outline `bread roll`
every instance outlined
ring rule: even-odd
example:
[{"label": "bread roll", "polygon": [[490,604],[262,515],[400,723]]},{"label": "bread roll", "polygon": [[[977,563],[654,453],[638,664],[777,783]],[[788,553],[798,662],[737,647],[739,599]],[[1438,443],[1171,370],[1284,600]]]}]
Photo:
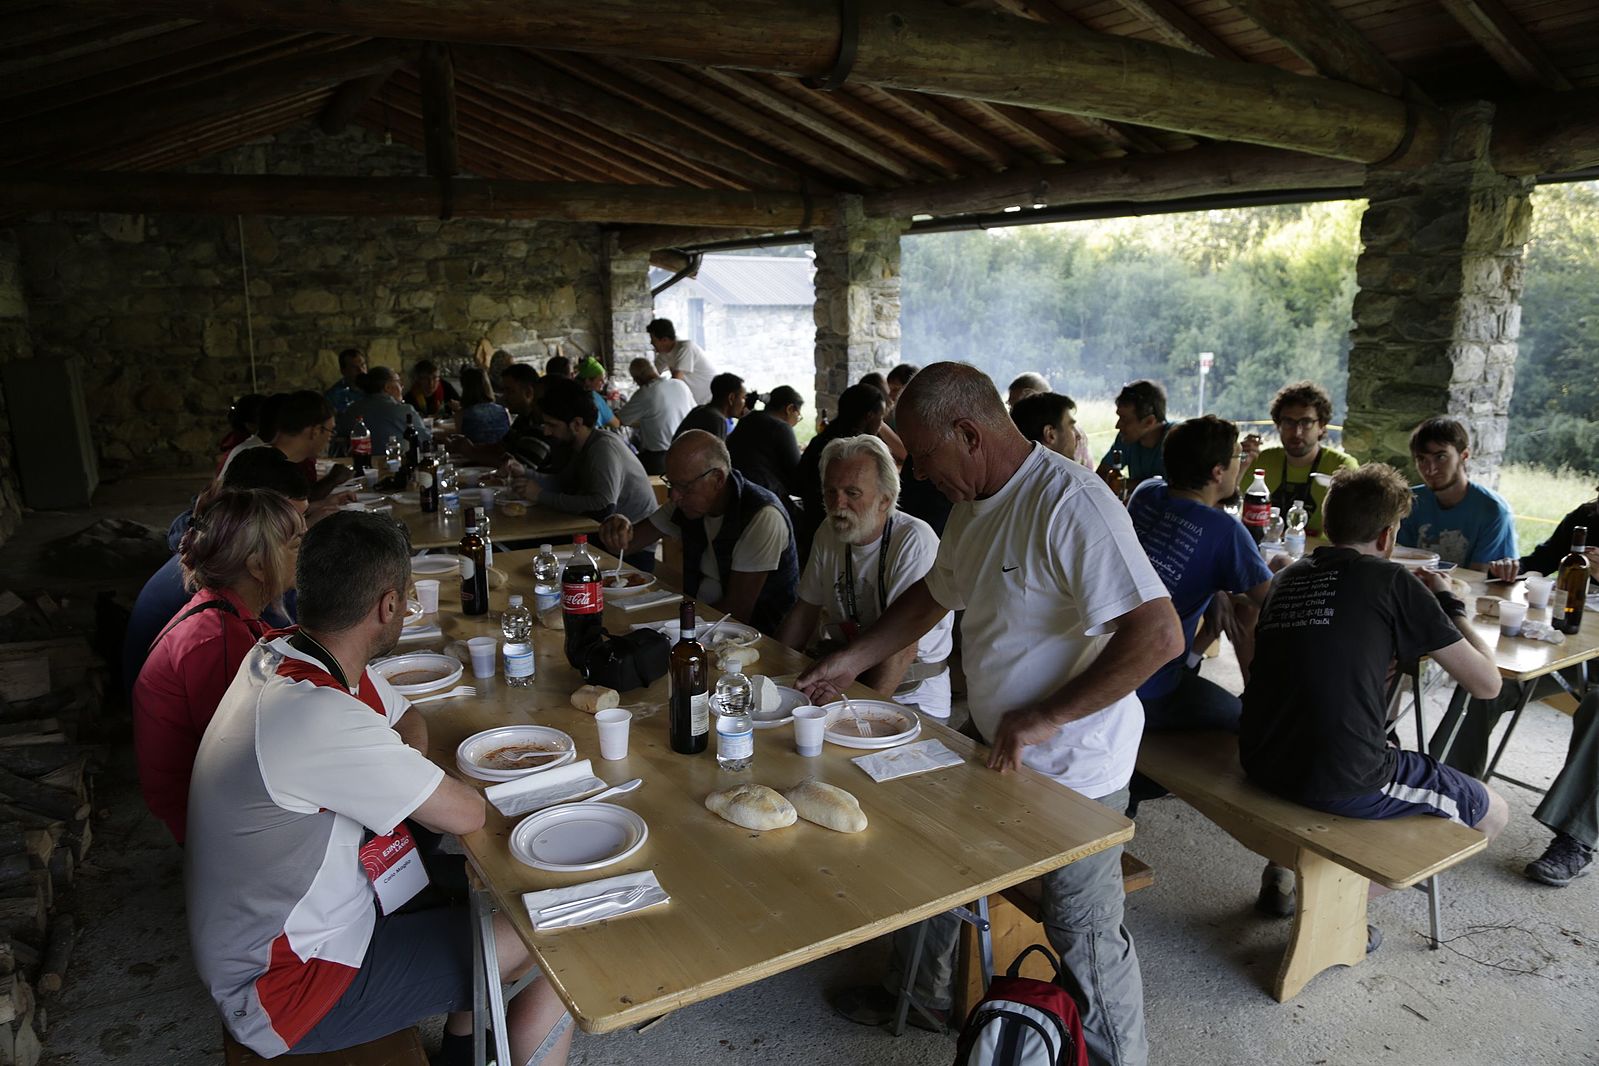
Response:
[{"label": "bread roll", "polygon": [[758,650],[752,647],[742,647],[734,646],[720,653],[717,662],[718,669],[725,673],[744,672],[760,658]]},{"label": "bread roll", "polygon": [[800,817],[831,830],[846,833],[859,833],[867,827],[868,822],[855,797],[843,789],[808,778],[783,793]]},{"label": "bread roll", "polygon": [[705,801],[706,807],[723,818],[742,827],[758,831],[764,831],[791,826],[797,819],[795,807],[770,787],[756,784],[746,784],[708,795]]},{"label": "bread roll", "polygon": [[619,695],[617,691],[609,688],[591,685],[585,685],[574,692],[570,698],[570,702],[576,709],[592,714],[600,710],[619,707]]}]

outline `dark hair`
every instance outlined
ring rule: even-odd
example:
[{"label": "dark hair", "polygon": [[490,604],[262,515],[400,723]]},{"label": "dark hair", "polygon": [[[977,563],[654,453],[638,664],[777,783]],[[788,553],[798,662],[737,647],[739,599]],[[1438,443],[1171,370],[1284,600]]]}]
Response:
[{"label": "dark hair", "polygon": [[1370,543],[1386,528],[1397,523],[1410,513],[1413,505],[1413,495],[1404,477],[1391,466],[1381,463],[1369,463],[1358,468],[1340,470],[1333,478],[1323,504],[1323,529],[1334,546]]},{"label": "dark hair", "polygon": [[1413,456],[1419,454],[1423,447],[1429,444],[1439,444],[1450,445],[1463,453],[1470,449],[1470,437],[1465,425],[1458,420],[1447,416],[1435,416],[1422,421],[1412,432],[1409,441],[1409,450]]},{"label": "dark hair", "polygon": [[410,541],[405,526],[373,513],[336,511],[312,526],[303,539],[297,567],[297,611],[299,623],[310,629],[333,633],[349,629],[365,618],[381,597],[394,590],[403,594],[410,576]]},{"label": "dark hair", "polygon": [[438,365],[431,360],[427,359],[422,359],[415,363],[412,368],[412,375],[413,379],[426,374],[438,373]]},{"label": "dark hair", "polygon": [[309,482],[302,468],[273,447],[253,447],[237,453],[220,480],[223,489],[268,489],[294,500],[306,500],[309,495]]},{"label": "dark hair", "polygon": [[545,366],[545,377],[551,377],[566,378],[571,376],[572,370],[571,362],[565,355],[554,355],[547,360]]},{"label": "dark hair", "polygon": [[764,406],[764,410],[776,412],[780,411],[791,405],[803,410],[804,400],[800,393],[791,386],[782,385],[774,388],[769,395]]},{"label": "dark hair", "polygon": [[1022,399],[1011,409],[1010,417],[1022,434],[1029,440],[1042,443],[1045,427],[1058,427],[1063,415],[1076,409],[1076,403],[1066,395],[1050,392],[1032,394]]},{"label": "dark hair", "polygon": [[711,405],[718,405],[728,399],[744,387],[744,380],[738,375],[724,372],[714,376],[709,384]]},{"label": "dark hair", "polygon": [[1142,419],[1152,416],[1162,422],[1166,420],[1167,397],[1164,388],[1156,382],[1146,379],[1139,379],[1125,385],[1114,399],[1115,406],[1133,406],[1136,417]]},{"label": "dark hair", "polygon": [[1202,489],[1211,481],[1213,469],[1217,466],[1228,468],[1237,452],[1238,430],[1235,424],[1212,415],[1206,415],[1179,423],[1167,433],[1163,446],[1163,458],[1166,480],[1171,488],[1190,491]]},{"label": "dark hair", "polygon": [[846,388],[839,398],[837,421],[841,428],[858,432],[867,418],[873,414],[881,415],[885,411],[887,403],[886,395],[874,386],[859,384]]},{"label": "dark hair", "polygon": [[310,390],[301,390],[287,395],[277,409],[274,426],[274,436],[281,434],[293,435],[323,424],[334,417],[334,410],[323,394]]},{"label": "dark hair", "polygon": [[863,375],[858,384],[869,385],[878,389],[886,394],[887,390],[887,383],[883,375],[878,372],[874,371]]},{"label": "dark hair", "polygon": [[256,435],[262,440],[269,442],[276,436],[279,411],[289,395],[285,393],[275,393],[267,396],[262,402],[258,411]]},{"label": "dark hair", "polygon": [[264,395],[257,393],[242,395],[232,404],[228,413],[229,424],[235,432],[244,433],[259,422],[260,409],[265,399]]},{"label": "dark hair", "polygon": [[390,381],[398,377],[392,369],[382,365],[371,366],[359,380],[359,388],[368,395],[375,395],[381,393]]},{"label": "dark hair", "polygon": [[340,351],[338,358],[338,364],[342,373],[346,362],[353,359],[364,357],[364,353],[360,349],[351,347]]},{"label": "dark hair", "polygon": [[501,382],[512,381],[531,388],[539,382],[539,375],[533,367],[522,363],[512,363],[504,368],[501,372]]},{"label": "dark hair", "polygon": [[545,416],[563,423],[578,419],[591,428],[597,423],[597,407],[594,401],[594,393],[571,379],[556,377],[547,379],[541,401],[541,408]]},{"label": "dark hair", "polygon": [[464,367],[460,372],[460,401],[463,407],[469,407],[477,404],[494,402],[495,398],[486,372],[478,366]]},{"label": "dark hair", "polygon": [[1275,395],[1270,405],[1270,416],[1273,423],[1277,422],[1284,407],[1293,406],[1309,406],[1315,409],[1318,422],[1325,425],[1332,421],[1332,401],[1326,390],[1314,382],[1307,380],[1303,380],[1283,386]]},{"label": "dark hair", "polygon": [[904,363],[898,365],[888,372],[886,380],[889,384],[906,385],[920,371],[920,367],[914,364]]},{"label": "dark hair", "polygon": [[649,336],[653,338],[676,340],[675,327],[671,320],[664,318],[655,318],[648,323],[646,329]]}]

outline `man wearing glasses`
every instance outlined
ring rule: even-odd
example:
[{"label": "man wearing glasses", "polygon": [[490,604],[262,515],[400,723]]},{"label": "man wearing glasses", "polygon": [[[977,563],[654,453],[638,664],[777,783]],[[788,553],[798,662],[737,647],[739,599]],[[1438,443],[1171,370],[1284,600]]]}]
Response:
[{"label": "man wearing glasses", "polygon": [[1296,500],[1303,503],[1309,516],[1307,531],[1312,537],[1322,533],[1321,509],[1328,489],[1311,478],[1312,473],[1331,475],[1340,470],[1358,468],[1358,460],[1346,453],[1323,442],[1333,414],[1331,398],[1321,386],[1311,381],[1300,381],[1281,387],[1271,403],[1270,414],[1282,444],[1262,451],[1260,438],[1252,433],[1243,440],[1243,470],[1263,469],[1273,505],[1280,508],[1285,518]]},{"label": "man wearing glasses", "polygon": [[684,594],[706,602],[769,635],[775,635],[795,601],[800,571],[792,524],[777,496],[734,471],[725,443],[703,430],[688,430],[676,439],[667,453],[665,465],[668,500],[645,521],[636,525],[623,514],[613,514],[600,525],[601,542],[614,553],[630,555],[648,550],[664,535],[679,539],[683,544]]}]

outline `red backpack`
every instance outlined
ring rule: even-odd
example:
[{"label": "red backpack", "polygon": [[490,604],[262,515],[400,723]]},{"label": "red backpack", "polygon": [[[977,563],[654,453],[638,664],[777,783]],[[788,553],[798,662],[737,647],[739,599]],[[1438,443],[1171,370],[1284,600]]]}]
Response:
[{"label": "red backpack", "polygon": [[[971,1011],[958,1039],[955,1066],[1089,1066],[1078,1008],[1064,987],[1059,962],[1045,946],[1034,944],[1022,952],[1011,965],[1007,973],[993,979],[986,995]],[[1040,952],[1057,972],[1054,983],[1018,976],[1023,961],[1034,951]]]}]

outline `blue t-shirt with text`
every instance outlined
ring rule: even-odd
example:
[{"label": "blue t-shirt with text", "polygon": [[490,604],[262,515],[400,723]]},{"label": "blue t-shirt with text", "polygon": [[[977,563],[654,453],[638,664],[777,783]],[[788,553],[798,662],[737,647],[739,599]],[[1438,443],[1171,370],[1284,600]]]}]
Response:
[{"label": "blue t-shirt with text", "polygon": [[1154,568],[1170,592],[1184,632],[1184,652],[1150,677],[1137,691],[1142,700],[1168,695],[1174,688],[1195,636],[1198,622],[1216,592],[1242,593],[1270,579],[1271,574],[1250,534],[1238,520],[1220,510],[1186,498],[1172,496],[1168,485],[1158,477],[1142,484],[1131,497],[1127,508],[1140,542]]},{"label": "blue t-shirt with text", "polygon": [[1432,490],[1424,485],[1412,486],[1413,506],[1411,513],[1401,522],[1397,540],[1400,545],[1435,552],[1444,560],[1467,566],[1518,556],[1513,515],[1507,503],[1493,491],[1475,483],[1468,483],[1466,494],[1460,503],[1447,509],[1441,506]]}]

